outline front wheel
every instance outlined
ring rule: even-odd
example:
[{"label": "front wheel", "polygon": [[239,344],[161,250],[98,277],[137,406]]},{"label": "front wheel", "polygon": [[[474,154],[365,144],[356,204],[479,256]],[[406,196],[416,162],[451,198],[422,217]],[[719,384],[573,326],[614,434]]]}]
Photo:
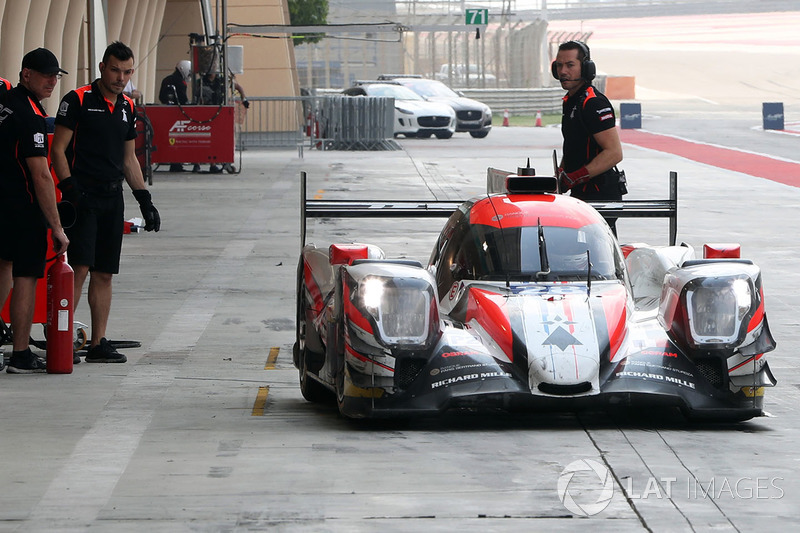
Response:
[{"label": "front wheel", "polygon": [[331,396],[331,392],[323,386],[320,382],[309,376],[308,357],[308,350],[305,355],[301,354],[301,361],[303,361],[300,370],[300,391],[305,399],[310,402],[319,403],[327,403]]},{"label": "front wheel", "polygon": [[341,369],[336,376],[335,380],[335,384],[337,404],[340,414],[344,417],[344,386],[345,374],[346,370],[343,365]]},{"label": "front wheel", "polygon": [[471,131],[470,134],[473,138],[484,138],[488,135],[489,131],[487,130],[484,130],[480,131]]},{"label": "front wheel", "polygon": [[327,403],[331,397],[330,391],[323,385],[312,377],[310,375],[312,368],[321,366],[320,361],[322,356],[311,351],[304,347],[299,347],[300,351],[299,356],[300,362],[299,375],[300,387],[302,395],[307,401],[317,403]]},{"label": "front wheel", "polygon": [[438,139],[450,139],[454,133],[450,131],[443,131],[441,132],[436,132],[435,134]]},{"label": "front wheel", "polygon": [[[305,318],[306,301],[302,290],[298,290],[298,298],[296,336],[296,340],[293,350],[293,356],[299,372],[300,389],[303,396],[307,401],[318,403],[325,402],[330,399],[330,393],[327,388],[308,375],[312,372],[318,372],[324,362],[324,356],[309,349],[306,345],[306,338],[308,325]],[[302,261],[298,269],[302,268]]]}]

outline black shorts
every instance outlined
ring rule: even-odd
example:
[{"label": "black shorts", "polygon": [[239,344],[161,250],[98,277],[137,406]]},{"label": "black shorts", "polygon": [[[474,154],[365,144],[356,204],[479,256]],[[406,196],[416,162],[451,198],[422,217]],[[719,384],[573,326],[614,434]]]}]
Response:
[{"label": "black shorts", "polygon": [[124,224],[124,202],[121,190],[111,196],[84,193],[77,210],[76,223],[65,231],[70,241],[67,253],[69,264],[89,266],[90,270],[113,274],[117,274],[119,270]]},{"label": "black shorts", "polygon": [[38,205],[4,202],[0,204],[0,258],[7,261],[13,262],[12,273],[13,277],[29,277],[42,278],[44,274],[48,242],[46,221]]}]

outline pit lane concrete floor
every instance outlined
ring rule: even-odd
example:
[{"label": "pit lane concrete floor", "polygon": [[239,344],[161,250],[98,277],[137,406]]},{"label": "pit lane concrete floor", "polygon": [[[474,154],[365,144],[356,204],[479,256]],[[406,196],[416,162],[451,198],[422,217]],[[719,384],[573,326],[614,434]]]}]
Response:
[{"label": "pit lane concrete floor", "polygon": [[[735,241],[764,269],[767,309],[779,348],[768,357],[780,386],[767,392],[768,417],[740,424],[689,424],[667,412],[649,411],[619,418],[607,415],[456,415],[402,424],[358,425],[341,420],[333,408],[304,402],[290,358],[294,334],[295,273],[300,246],[298,173],[308,171],[310,198],[463,198],[483,192],[487,166],[511,170],[529,158],[541,175],[549,173],[552,149],[561,144],[558,128],[495,128],[485,140],[458,135],[447,141],[429,139],[401,140],[403,152],[353,152],[287,151],[245,152],[240,175],[156,174],[151,192],[164,220],[162,232],[125,236],[122,272],[115,280],[109,338],[141,341],[142,348],[123,350],[130,359],[126,365],[79,364],[71,375],[0,375],[0,449],[0,531],[417,531],[572,531],[586,526],[598,531],[739,531],[795,525],[800,505],[798,437],[800,390],[795,358],[799,301],[795,229],[800,226],[799,189],[683,160],[669,154],[625,146],[625,165],[633,198],[665,198],[667,172],[675,169],[681,177],[679,239],[695,244]],[[309,224],[309,242],[360,240],[381,245],[389,255],[426,260],[442,221],[321,221]],[[584,519],[562,505],[556,485],[566,466],[582,458],[598,461],[613,472],[613,495],[599,513]],[[666,243],[667,221],[620,221],[621,240]],[[603,497],[589,478],[571,495],[588,509]],[[768,153],[775,137],[765,136],[762,145],[746,147]],[[89,322],[85,298],[77,310],[77,320]],[[139,215],[128,192],[128,217]]]}]

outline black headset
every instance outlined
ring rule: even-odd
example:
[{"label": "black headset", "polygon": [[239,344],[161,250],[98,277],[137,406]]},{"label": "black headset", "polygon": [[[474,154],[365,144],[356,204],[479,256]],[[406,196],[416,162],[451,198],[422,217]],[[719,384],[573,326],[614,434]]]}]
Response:
[{"label": "black headset", "polygon": [[[571,40],[566,42],[559,46],[560,51],[564,45],[573,44],[582,50],[584,56],[581,63],[581,78],[590,83],[596,77],[596,65],[591,59],[589,47],[582,41]],[[551,72],[553,77],[558,80],[559,79],[557,66],[554,60],[551,65]]]}]

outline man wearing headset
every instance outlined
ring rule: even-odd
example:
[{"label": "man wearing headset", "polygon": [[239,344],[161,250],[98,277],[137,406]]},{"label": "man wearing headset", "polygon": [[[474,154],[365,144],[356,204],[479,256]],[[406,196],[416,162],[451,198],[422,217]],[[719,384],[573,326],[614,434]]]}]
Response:
[{"label": "man wearing headset", "polygon": [[[562,190],[570,189],[572,196],[586,201],[601,200],[620,200],[625,191],[621,187],[619,174],[615,167],[623,158],[621,143],[615,125],[615,113],[609,100],[591,83],[596,74],[596,66],[591,59],[588,45],[579,41],[568,41],[560,45],[555,61],[551,65],[552,74],[567,92],[563,99],[562,121],[563,153],[558,171]],[[606,219],[614,232],[616,219]]]}]

